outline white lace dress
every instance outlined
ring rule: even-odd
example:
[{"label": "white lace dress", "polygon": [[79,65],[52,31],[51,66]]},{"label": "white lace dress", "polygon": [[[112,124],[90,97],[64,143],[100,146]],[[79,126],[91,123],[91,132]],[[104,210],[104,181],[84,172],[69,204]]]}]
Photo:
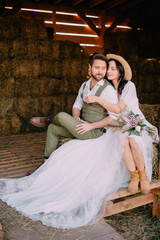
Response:
[{"label": "white lace dress", "polygon": [[[54,227],[66,229],[74,228],[94,223],[103,216],[106,203],[110,198],[120,187],[128,185],[129,179],[129,173],[122,159],[124,139],[127,134],[119,131],[115,131],[110,127],[104,135],[97,139],[85,140],[72,140],[66,143],[54,152],[44,164],[30,176],[17,179],[0,179],[0,198],[21,213],[35,221],[40,220],[44,224]],[[152,145],[153,139],[144,131],[141,137],[132,135],[138,143],[144,155],[148,179],[151,180],[152,164]],[[139,109],[134,84],[129,81],[126,85],[121,98],[125,100],[129,110],[135,111],[143,116]],[[135,92],[134,101],[131,91]],[[155,141],[158,141],[158,136]]]}]

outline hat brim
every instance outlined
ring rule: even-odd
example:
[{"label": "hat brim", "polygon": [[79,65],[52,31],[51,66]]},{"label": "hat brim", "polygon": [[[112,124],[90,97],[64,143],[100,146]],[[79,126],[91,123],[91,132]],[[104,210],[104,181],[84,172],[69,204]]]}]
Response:
[{"label": "hat brim", "polygon": [[113,59],[119,61],[122,65],[124,69],[124,79],[127,80],[131,80],[132,78],[132,71],[130,66],[126,60],[122,57],[119,55],[111,54],[107,54],[106,56],[108,60]]}]

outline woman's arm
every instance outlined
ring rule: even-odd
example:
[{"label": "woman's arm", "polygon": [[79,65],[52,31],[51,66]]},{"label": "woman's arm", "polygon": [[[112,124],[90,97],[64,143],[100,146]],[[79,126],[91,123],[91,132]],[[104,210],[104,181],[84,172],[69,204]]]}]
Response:
[{"label": "woman's arm", "polygon": [[101,120],[96,122],[90,123],[85,122],[81,124],[78,124],[76,127],[76,131],[80,134],[82,134],[89,131],[93,129],[101,128],[109,126],[119,126],[120,124],[120,122],[119,121],[114,119],[110,117],[105,117],[105,118]]},{"label": "woman's arm", "polygon": [[117,114],[121,113],[126,107],[126,105],[124,101],[122,100],[119,101],[118,104],[115,104],[108,102],[101,98],[97,96],[95,96],[89,95],[91,96],[87,96],[85,99],[87,103],[92,103],[96,102],[109,111]]}]

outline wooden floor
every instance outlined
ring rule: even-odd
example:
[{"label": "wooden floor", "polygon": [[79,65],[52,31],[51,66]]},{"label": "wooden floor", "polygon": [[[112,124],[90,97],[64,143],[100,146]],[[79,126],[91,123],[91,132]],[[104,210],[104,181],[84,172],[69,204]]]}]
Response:
[{"label": "wooden floor", "polygon": [[[9,207],[4,203],[0,200],[0,220],[2,223],[2,228],[4,227],[4,236],[6,236],[8,240],[38,240],[42,239],[44,240],[53,239],[52,236],[56,240],[77,240],[75,239],[90,240],[94,239],[101,240],[111,239],[114,240],[123,240],[123,237],[118,234],[114,229],[103,220],[89,227],[86,227],[75,229],[68,231],[61,231],[42,225],[39,221],[34,223],[31,219],[28,224],[28,218],[24,217],[23,220],[21,215],[13,209]],[[9,136],[0,136],[0,178],[12,178],[25,176],[28,170],[34,170],[42,163],[44,154],[45,143],[46,137],[46,133],[34,133],[30,134],[24,134]],[[23,225],[28,226],[26,231]],[[3,239],[3,236],[1,235],[1,239]],[[19,220],[15,221],[15,218]],[[2,229],[1,234],[3,234]]]},{"label": "wooden floor", "polygon": [[0,139],[0,178],[12,178],[25,176],[28,170],[32,170],[39,166],[42,163],[44,154],[45,141],[46,137],[46,133],[34,133],[30,134],[25,134],[9,136],[1,136]]}]

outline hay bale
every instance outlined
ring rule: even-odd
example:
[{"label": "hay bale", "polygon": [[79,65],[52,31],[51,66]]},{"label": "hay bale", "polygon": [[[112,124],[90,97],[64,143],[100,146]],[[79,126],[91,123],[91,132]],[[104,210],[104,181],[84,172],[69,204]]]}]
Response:
[{"label": "hay bale", "polygon": [[152,124],[156,126],[157,128],[159,127],[160,111],[160,106],[159,104],[155,105],[144,104],[140,104],[140,108],[143,113],[148,121]]},{"label": "hay bale", "polygon": [[13,77],[12,76],[12,63],[11,65],[12,61],[9,59],[3,59],[5,60],[0,60],[0,82],[3,82],[9,78]]},{"label": "hay bale", "polygon": [[22,80],[25,78],[34,78],[39,77],[40,71],[40,63],[39,59],[31,60],[25,59],[24,58],[22,62],[20,59],[15,58],[15,59],[12,60],[12,73],[15,78],[22,78]]},{"label": "hay bale", "polygon": [[43,20],[31,19],[21,18],[21,20],[23,23],[23,31],[21,35],[24,39],[29,39],[36,40],[43,39],[47,39],[48,37],[45,24]]},{"label": "hay bale", "polygon": [[152,168],[152,179],[158,179],[159,171],[159,155],[158,148],[158,144],[155,144],[154,142],[153,147],[153,153]]},{"label": "hay bale", "polygon": [[160,62],[158,60],[154,59],[150,60],[146,59],[139,59],[135,62],[136,72],[137,72],[143,75],[153,74],[157,73],[155,74],[159,74],[160,72]]},{"label": "hay bale", "polygon": [[50,59],[50,60],[54,59],[53,50],[52,41],[48,39],[40,39],[39,42],[39,55],[41,59],[47,59],[45,60]]},{"label": "hay bale", "polygon": [[10,53],[11,57],[15,57],[17,59],[25,59],[27,57],[28,49],[28,41],[26,39],[18,38],[12,41],[12,46],[11,51]]},{"label": "hay bale", "polygon": [[22,25],[22,23],[19,19],[15,17],[16,18],[5,16],[1,17],[0,18],[0,39],[5,39],[9,40],[8,39],[12,40],[18,38],[20,35],[23,23]]},{"label": "hay bale", "polygon": [[1,40],[0,43],[0,60],[8,59],[10,55],[10,50],[12,42],[9,40],[3,39],[5,40]]}]

